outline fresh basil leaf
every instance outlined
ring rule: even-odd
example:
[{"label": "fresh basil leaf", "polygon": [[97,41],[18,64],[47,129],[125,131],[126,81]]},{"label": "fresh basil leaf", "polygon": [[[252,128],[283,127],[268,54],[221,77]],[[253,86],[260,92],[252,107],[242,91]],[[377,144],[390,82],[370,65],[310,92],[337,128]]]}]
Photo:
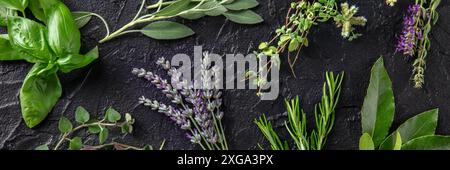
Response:
[{"label": "fresh basil leaf", "polygon": [[250,10],[244,10],[240,11],[230,11],[226,12],[223,14],[225,17],[233,22],[241,24],[256,24],[260,23],[264,21],[261,16]]},{"label": "fresh basil leaf", "polygon": [[395,105],[394,96],[392,88],[392,83],[386,70],[384,66],[383,58],[381,56],[375,63],[373,67],[371,72],[370,81],[361,111],[362,131],[363,133],[367,133],[372,136],[375,147],[378,147],[388,134],[388,132],[393,120],[395,111]]},{"label": "fresh basil leaf", "polygon": [[0,26],[7,26],[7,18],[9,13],[9,9],[8,9],[4,7],[0,7]]},{"label": "fresh basil leaf", "polygon": [[50,70],[46,72],[42,72],[43,69],[47,68],[47,64],[36,63],[26,77],[20,91],[20,101],[23,118],[27,126],[31,128],[37,125],[46,118],[48,114],[53,108],[62,94],[62,90],[61,85],[58,78],[56,74],[56,69]]},{"label": "fresh basil leaf", "polygon": [[0,61],[20,60],[22,60],[26,58],[23,54],[14,49],[13,48],[10,43],[8,39],[0,37]]},{"label": "fresh basil leaf", "polygon": [[109,130],[107,128],[103,127],[102,127],[100,132],[99,135],[99,143],[102,144],[107,140],[109,134]]},{"label": "fresh basil leaf", "polygon": [[69,149],[72,150],[78,150],[82,149],[83,144],[82,143],[82,139],[80,137],[76,137],[72,139],[71,138],[69,145]]},{"label": "fresh basil leaf", "polygon": [[92,62],[98,58],[98,47],[96,47],[90,51],[86,54],[85,55],[73,54],[69,54],[57,60],[57,62],[61,71],[64,73],[67,73],[72,71],[73,70],[78,69],[84,67]]},{"label": "fresh basil leaf", "polygon": [[91,14],[93,13],[81,11],[75,11],[71,13],[73,14],[72,15],[75,21],[77,26],[79,27],[77,28],[81,28],[83,27],[87,24],[88,24],[91,19],[92,19],[92,15]]},{"label": "fresh basil leaf", "polygon": [[372,138],[369,133],[365,133],[360,137],[359,144],[359,149],[362,150],[374,150],[374,144]]},{"label": "fresh basil leaf", "polygon": [[430,135],[428,136],[423,136],[409,141],[402,146],[402,150],[450,150],[450,136]]},{"label": "fresh basil leaf", "polygon": [[58,56],[62,56],[66,54],[79,54],[81,43],[80,37],[80,33],[76,24],[69,9],[62,3],[59,3],[53,7],[51,11],[47,16],[48,22],[47,22],[49,34],[48,35],[48,42],[50,47]]},{"label": "fresh basil leaf", "polygon": [[29,62],[33,63],[42,62],[47,62],[53,60],[54,56],[52,55],[48,46],[46,42],[46,28],[42,25],[34,21],[21,17],[9,17],[8,22],[8,29],[9,39],[11,44],[14,49],[22,53],[22,52],[28,54],[25,56],[31,56],[24,59]]},{"label": "fresh basil leaf", "polygon": [[60,119],[58,124],[58,128],[60,131],[60,132],[64,134],[64,133],[68,133],[68,132],[72,131],[73,127],[72,122],[71,124],[70,120],[65,117],[61,117],[61,119]]},{"label": "fresh basil leaf", "polygon": [[149,24],[141,30],[142,33],[149,37],[159,40],[171,40],[184,38],[193,35],[195,32],[193,30],[186,26],[175,22],[167,21],[157,21],[159,22],[154,22],[150,24]]},{"label": "fresh basil leaf", "polygon": [[0,0],[0,6],[5,7],[11,9],[22,11],[24,11],[27,6],[28,6],[28,0]]},{"label": "fresh basil leaf", "polygon": [[84,108],[80,106],[76,108],[75,114],[75,118],[77,122],[83,124],[89,121],[90,117],[90,115],[88,111]]},{"label": "fresh basil leaf", "polygon": [[46,21],[46,16],[45,16],[43,7],[41,5],[39,0],[31,0],[29,3],[29,8],[35,17],[39,20],[45,23]]},{"label": "fresh basil leaf", "polygon": [[121,118],[121,116],[119,112],[118,112],[114,109],[110,107],[106,112],[106,117],[109,122],[114,123],[120,120]]},{"label": "fresh basil leaf", "polygon": [[48,18],[48,16],[49,16],[51,12],[53,7],[61,3],[59,0],[32,0],[35,1],[39,1],[40,7],[40,9],[41,7],[45,17],[43,18]]},{"label": "fresh basil leaf", "polygon": [[224,5],[227,9],[232,10],[241,10],[250,9],[255,7],[259,5],[258,1],[254,0],[237,0],[232,3]]},{"label": "fresh basil leaf", "polygon": [[184,11],[191,9],[196,6],[194,5],[189,5],[191,4],[191,0],[177,0],[176,2],[162,9],[154,14],[156,16],[175,16],[179,14]]},{"label": "fresh basil leaf", "polygon": [[35,148],[35,150],[49,150],[49,148],[47,144],[43,144],[45,145],[41,145]]}]

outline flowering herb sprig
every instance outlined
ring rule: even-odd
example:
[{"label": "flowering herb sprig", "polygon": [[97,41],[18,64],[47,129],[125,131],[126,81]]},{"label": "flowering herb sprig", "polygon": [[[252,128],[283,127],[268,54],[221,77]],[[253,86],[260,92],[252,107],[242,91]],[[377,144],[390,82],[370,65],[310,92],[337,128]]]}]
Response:
[{"label": "flowering herb sprig", "polygon": [[403,29],[396,48],[396,51],[401,53],[406,56],[415,57],[413,64],[413,72],[412,79],[414,82],[414,88],[422,88],[424,83],[424,75],[426,63],[426,58],[428,54],[431,44],[429,37],[429,33],[430,33],[433,25],[435,25],[438,20],[439,15],[436,10],[439,4],[440,4],[440,0],[416,0],[416,4],[410,5],[407,14],[404,18],[403,23]]},{"label": "flowering herb sprig", "polygon": [[[91,119],[90,114],[86,109],[80,106],[76,108],[75,115],[75,119],[78,126],[74,127],[71,121],[67,117],[62,117],[59,121],[58,128],[61,133],[61,136],[56,145],[51,149],[56,150],[61,149],[65,142],[68,142],[68,149],[73,150],[99,150],[104,149],[127,150],[153,150],[152,146],[148,145],[141,148],[113,141],[106,143],[109,135],[109,131],[108,128],[120,128],[123,134],[128,134],[133,132],[133,125],[135,121],[129,113],[125,113],[125,119],[120,122],[122,118],[121,114],[112,108],[107,109],[104,116],[101,120]],[[91,134],[98,135],[98,145],[84,145],[81,137],[72,137],[76,132],[86,130]],[[36,148],[38,150],[48,150],[50,149],[48,145],[44,144]],[[161,148],[163,147],[164,143],[163,141]]]},{"label": "flowering herb sprig", "polygon": [[[350,41],[351,41],[362,35],[355,32],[354,26],[364,26],[368,20],[362,16],[355,16],[358,11],[357,6],[351,6],[347,3],[342,3],[340,10],[335,0],[314,0],[310,1],[304,0],[300,0],[292,3],[288,11],[285,24],[283,26],[276,30],[276,35],[268,42],[262,42],[259,46],[259,52],[254,52],[258,55],[264,55],[270,57],[267,66],[270,71],[274,66],[279,69],[280,67],[280,60],[279,55],[287,50],[287,57],[290,68],[293,75],[296,76],[294,72],[294,67],[299,57],[302,48],[309,46],[308,36],[311,28],[319,23],[327,22],[332,18],[338,28],[342,28],[341,33],[342,37]],[[248,77],[253,76],[257,76],[258,82],[265,82],[266,77],[261,77],[256,74],[248,74]],[[264,85],[262,84],[257,84],[258,88]],[[291,54],[295,52],[295,56]]]},{"label": "flowering herb sprig", "polygon": [[397,2],[397,0],[386,0],[386,4],[388,4],[390,6],[394,6]]},{"label": "flowering herb sprig", "polygon": [[[145,106],[164,114],[168,117],[178,126],[182,129],[187,131],[187,137],[192,143],[197,144],[204,150],[228,150],[228,145],[226,140],[223,126],[221,122],[224,114],[220,109],[222,105],[222,92],[214,87],[213,85],[221,82],[217,73],[218,67],[212,66],[209,62],[209,58],[207,53],[205,53],[201,67],[201,82],[204,88],[200,89],[194,89],[192,85],[188,85],[187,80],[177,81],[181,73],[174,67],[172,67],[170,62],[164,58],[160,58],[156,63],[166,70],[172,81],[172,85],[168,81],[158,75],[141,68],[134,68],[132,73],[149,81],[164,93],[176,106],[165,104],[155,100],[151,100],[145,97],[140,97],[139,102]],[[210,76],[214,76],[214,82],[210,81]],[[180,90],[176,87],[182,87]]]}]

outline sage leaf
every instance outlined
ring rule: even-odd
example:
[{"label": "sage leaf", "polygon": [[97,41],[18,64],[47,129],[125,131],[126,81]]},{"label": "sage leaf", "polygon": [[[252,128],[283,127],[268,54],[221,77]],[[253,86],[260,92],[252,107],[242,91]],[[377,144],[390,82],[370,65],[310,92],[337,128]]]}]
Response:
[{"label": "sage leaf", "polygon": [[244,10],[240,11],[230,11],[226,12],[223,14],[225,17],[233,22],[241,24],[256,24],[260,23],[264,21],[261,16],[250,10]]},{"label": "sage leaf", "polygon": [[191,4],[191,0],[177,0],[177,1],[166,7],[162,9],[154,14],[156,16],[175,16],[179,14],[184,11],[191,9],[195,7],[195,5],[189,5]]},{"label": "sage leaf", "polygon": [[367,133],[373,138],[374,146],[378,147],[388,134],[389,129],[392,123],[394,117],[395,109],[394,96],[392,88],[392,83],[386,70],[384,66],[383,58],[381,56],[375,63],[371,71],[370,81],[361,111],[362,133]]},{"label": "sage leaf", "polygon": [[108,137],[109,133],[108,129],[104,127],[102,127],[100,132],[99,135],[99,143],[102,144],[105,142]]},{"label": "sage leaf", "polygon": [[33,67],[26,77],[22,86],[19,97],[20,99],[22,114],[24,120],[27,126],[31,128],[43,121],[48,114],[52,109],[59,99],[62,93],[61,85],[57,76],[55,67],[50,67],[45,64],[37,63]]},{"label": "sage leaf", "polygon": [[159,22],[154,22],[148,25],[141,30],[142,33],[149,37],[159,40],[171,40],[184,38],[193,35],[195,32],[193,30],[186,26],[175,22],[167,21],[157,21]]},{"label": "sage leaf", "polygon": [[90,117],[90,115],[88,111],[84,108],[80,106],[76,108],[75,114],[75,118],[77,122],[83,124],[89,121]]},{"label": "sage leaf", "polygon": [[82,139],[80,137],[76,137],[72,139],[71,139],[69,143],[69,149],[72,150],[78,150],[82,149]]},{"label": "sage leaf", "polygon": [[72,11],[72,15],[75,21],[78,28],[81,28],[88,24],[89,22],[92,18],[91,12],[78,11],[74,11],[73,13]]},{"label": "sage leaf", "polygon": [[60,121],[59,119],[58,129],[59,129],[61,133],[66,133],[70,132],[73,128],[73,126],[69,119],[68,119],[65,117],[61,117]]},{"label": "sage leaf", "polygon": [[237,0],[229,4],[226,4],[224,5],[227,9],[232,10],[241,10],[250,9],[255,7],[259,5],[258,1],[254,0]]},{"label": "sage leaf", "polygon": [[428,135],[430,136],[423,136],[409,141],[402,146],[402,150],[450,150],[450,136],[432,135]]},{"label": "sage leaf", "polygon": [[76,69],[82,68],[88,65],[98,58],[99,53],[98,48],[99,47],[95,47],[85,55],[73,54],[69,54],[57,60],[58,65],[59,63],[60,69],[63,73],[68,73]]},{"label": "sage leaf", "polygon": [[117,121],[121,119],[121,116],[119,112],[118,112],[114,109],[110,107],[106,112],[106,117],[108,121],[112,123],[116,123]]},{"label": "sage leaf", "polygon": [[24,11],[26,7],[27,7],[29,2],[27,1],[29,0],[0,0],[0,6],[20,11]]},{"label": "sage leaf", "polygon": [[369,133],[365,133],[360,137],[359,144],[359,149],[362,150],[373,150],[375,149],[374,144],[372,138]]},{"label": "sage leaf", "polygon": [[190,12],[188,13],[182,14],[179,16],[185,19],[192,20],[194,20],[199,19],[205,16],[206,15],[202,12]]},{"label": "sage leaf", "polygon": [[34,21],[21,17],[9,17],[8,22],[8,28],[9,40],[11,44],[14,49],[21,52],[26,53],[24,56],[27,61],[32,63],[43,62],[47,62],[54,59],[50,51],[51,51],[46,42],[46,36],[47,32],[46,28],[42,25]]},{"label": "sage leaf", "polygon": [[50,12],[47,17],[48,21],[47,22],[49,35],[48,33],[48,42],[50,47],[57,55],[72,54],[78,54],[80,50],[81,43],[80,37],[80,33],[76,24],[69,9],[62,3],[58,3],[52,7]]},{"label": "sage leaf", "polygon": [[35,150],[49,150],[49,148],[47,144],[43,144],[45,145],[41,145],[35,148]]}]

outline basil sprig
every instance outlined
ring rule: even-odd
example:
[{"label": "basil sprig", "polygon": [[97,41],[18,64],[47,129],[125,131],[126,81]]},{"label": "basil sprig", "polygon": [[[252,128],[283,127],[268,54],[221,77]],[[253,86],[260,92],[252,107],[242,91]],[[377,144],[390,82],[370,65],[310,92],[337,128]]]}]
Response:
[{"label": "basil sprig", "polygon": [[[99,57],[97,47],[84,55],[79,54],[81,45],[80,34],[77,24],[68,8],[61,2],[57,0],[36,0],[28,3],[28,0],[0,0],[0,17],[0,23],[5,23],[9,34],[0,36],[0,60],[6,61],[13,60],[24,60],[34,64],[31,70],[26,77],[20,91],[20,101],[23,118],[27,126],[31,128],[42,122],[53,108],[61,96],[62,92],[62,88],[57,74],[59,70],[64,73],[86,66]],[[24,17],[18,16],[16,12],[22,12],[28,5],[34,16],[47,25],[44,25]]]}]

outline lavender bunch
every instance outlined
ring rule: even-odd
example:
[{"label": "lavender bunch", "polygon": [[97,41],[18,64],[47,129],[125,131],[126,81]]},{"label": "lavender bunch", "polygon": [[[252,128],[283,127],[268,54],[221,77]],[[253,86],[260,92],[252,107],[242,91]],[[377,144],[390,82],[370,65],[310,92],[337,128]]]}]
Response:
[{"label": "lavender bunch", "polygon": [[431,42],[429,38],[429,34],[433,25],[435,25],[438,20],[439,15],[436,10],[440,3],[440,0],[416,0],[415,4],[410,6],[408,10],[408,15],[404,17],[402,33],[400,37],[396,48],[396,52],[400,52],[407,56],[416,57],[413,63],[413,73],[412,78],[414,82],[414,88],[422,88],[424,83],[424,75],[426,63],[426,58],[429,50],[431,46]]},{"label": "lavender bunch", "polygon": [[166,70],[172,81],[170,85],[166,79],[157,75],[142,68],[134,68],[131,72],[141,78],[144,78],[149,81],[165,94],[171,101],[174,106],[168,105],[155,100],[151,100],[143,96],[139,98],[139,103],[152,109],[164,114],[168,117],[178,126],[182,129],[188,131],[186,136],[192,143],[197,144],[204,150],[228,150],[228,144],[227,144],[222,123],[223,113],[220,109],[222,104],[221,91],[214,87],[221,82],[218,72],[219,67],[211,66],[208,53],[204,53],[204,57],[202,61],[201,68],[202,68],[200,78],[201,82],[199,82],[202,88],[194,90],[193,83],[189,84],[187,80],[180,80],[181,72],[174,67],[172,67],[170,62],[164,58],[160,58],[156,63]]}]

